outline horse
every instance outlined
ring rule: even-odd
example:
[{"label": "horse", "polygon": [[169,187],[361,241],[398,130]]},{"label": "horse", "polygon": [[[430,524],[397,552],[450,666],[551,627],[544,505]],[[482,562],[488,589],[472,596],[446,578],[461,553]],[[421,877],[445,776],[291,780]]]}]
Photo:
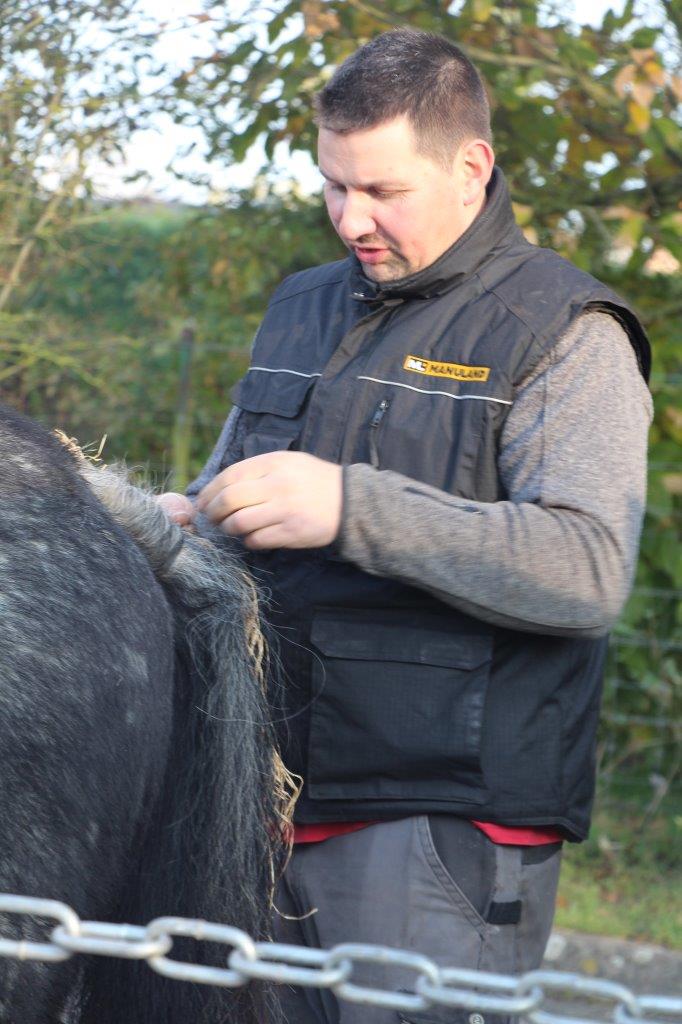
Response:
[{"label": "horse", "polygon": [[[152,495],[133,487],[122,472],[103,468],[32,421],[0,407],[0,822],[0,891],[64,901],[83,919],[146,925],[155,916],[187,916],[236,925],[257,940],[268,938],[273,882],[283,855],[288,781],[277,756],[262,683],[262,643],[255,592],[236,552],[204,535],[193,536],[170,522]],[[273,994],[256,984],[234,991],[162,978],[144,963],[81,954],[59,964],[0,958],[0,1024],[260,1024],[278,1019]],[[44,922],[0,913],[0,936],[43,941],[50,930]],[[223,964],[229,950],[185,941],[179,958]]]}]

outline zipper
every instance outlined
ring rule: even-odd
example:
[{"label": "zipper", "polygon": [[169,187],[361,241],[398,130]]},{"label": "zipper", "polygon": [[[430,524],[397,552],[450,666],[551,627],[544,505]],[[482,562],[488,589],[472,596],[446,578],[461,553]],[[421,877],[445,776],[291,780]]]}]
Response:
[{"label": "zipper", "polygon": [[370,421],[370,436],[369,441],[371,465],[375,468],[379,468],[379,457],[377,444],[379,428],[390,405],[390,400],[387,398],[383,398],[377,407]]}]

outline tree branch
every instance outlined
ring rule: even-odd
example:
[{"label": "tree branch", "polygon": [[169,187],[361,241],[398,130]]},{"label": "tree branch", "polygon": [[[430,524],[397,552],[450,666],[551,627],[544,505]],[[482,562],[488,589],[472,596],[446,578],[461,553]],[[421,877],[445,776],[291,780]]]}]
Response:
[{"label": "tree branch", "polygon": [[64,189],[54,193],[29,237],[24,242],[10,270],[0,294],[0,312],[4,309],[19,281],[24,268],[35,246],[41,231],[55,216],[67,193]]}]

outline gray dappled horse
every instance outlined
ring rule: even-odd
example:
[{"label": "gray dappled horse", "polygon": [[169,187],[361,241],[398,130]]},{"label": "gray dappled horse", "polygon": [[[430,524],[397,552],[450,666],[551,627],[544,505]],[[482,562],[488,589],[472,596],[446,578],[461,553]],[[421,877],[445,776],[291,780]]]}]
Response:
[{"label": "gray dappled horse", "polygon": [[[251,642],[259,642],[254,596],[237,558],[171,524],[152,498],[127,484],[122,475],[99,469],[27,419],[0,406],[0,891],[63,900],[84,919],[145,924],[155,916],[180,915],[234,924],[257,938],[267,936],[271,887],[279,844],[282,785]],[[55,1024],[65,1020],[88,1024],[262,1024],[275,1018],[268,995],[254,986],[234,992],[163,979],[143,963],[79,956],[58,965],[0,959],[0,1024]],[[229,949],[180,939],[171,956],[223,965]],[[0,914],[0,935],[43,940],[50,927],[27,918]]]}]

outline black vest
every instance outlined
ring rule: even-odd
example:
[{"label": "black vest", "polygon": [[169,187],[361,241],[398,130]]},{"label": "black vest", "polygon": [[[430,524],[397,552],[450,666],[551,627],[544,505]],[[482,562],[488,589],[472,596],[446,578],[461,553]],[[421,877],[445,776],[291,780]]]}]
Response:
[{"label": "black vest", "polygon": [[[276,704],[286,764],[306,779],[295,817],[308,822],[380,819],[440,811],[517,826],[560,826],[573,840],[586,836],[593,793],[595,740],[606,640],[534,634],[495,627],[459,612],[415,588],[370,575],[341,560],[333,547],[324,550],[264,553],[249,556],[270,602],[267,614],[284,684]],[[505,499],[496,464],[499,437],[517,388],[583,309],[609,311],[627,330],[646,378],[649,367],[649,345],[632,311],[610,290],[551,251],[529,245],[515,225],[504,178],[496,168],[484,210],[462,238],[433,265],[407,279],[379,286],[368,281],[353,258],[300,273],[286,280],[274,295],[254,344],[251,368],[235,389],[234,402],[244,411],[242,439],[227,461],[291,447],[340,464],[372,463],[471,500],[490,502]],[[418,524],[404,523],[405,544]]]}]

